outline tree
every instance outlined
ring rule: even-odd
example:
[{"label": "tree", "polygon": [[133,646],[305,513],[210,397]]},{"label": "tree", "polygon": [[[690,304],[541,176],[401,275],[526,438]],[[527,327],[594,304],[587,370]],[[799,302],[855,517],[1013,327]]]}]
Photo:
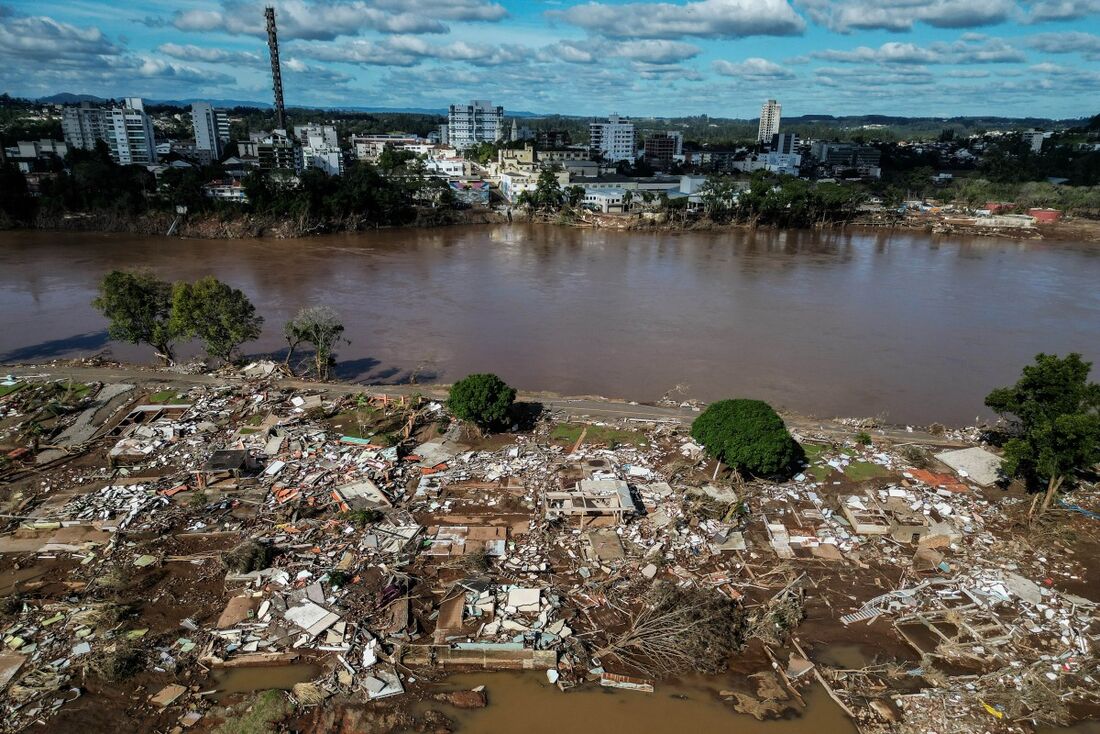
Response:
[{"label": "tree", "polygon": [[516,394],[515,389],[509,386],[494,374],[487,373],[471,374],[451,387],[447,405],[449,410],[459,419],[472,422],[481,430],[489,429],[503,424],[509,416]]},{"label": "tree", "polygon": [[569,207],[575,209],[581,205],[584,199],[585,194],[585,190],[582,186],[576,185],[571,185],[564,191],[566,202]]},{"label": "tree", "polygon": [[791,436],[779,415],[766,402],[750,399],[728,399],[711,404],[692,424],[691,435],[715,457],[739,471],[758,476],[786,476],[804,456],[801,447]]},{"label": "tree", "polygon": [[329,367],[335,362],[334,350],[339,342],[351,343],[341,337],[345,329],[337,312],[329,306],[302,307],[295,317],[285,324],[284,333],[289,346],[286,362],[288,368],[295,349],[299,344],[307,344],[313,347],[316,376],[322,380],[327,378]]},{"label": "tree", "polygon": [[208,354],[227,362],[231,362],[235,353],[244,342],[258,338],[262,330],[263,317],[256,315],[254,306],[243,292],[208,276],[191,284],[181,282],[174,285],[172,293],[172,323],[178,334],[201,339]]},{"label": "tree", "polygon": [[552,211],[560,208],[563,201],[563,193],[556,174],[548,169],[544,169],[539,176],[532,196],[535,207],[539,209]]},{"label": "tree", "polygon": [[1100,385],[1087,381],[1092,364],[1081,359],[1080,354],[1072,353],[1065,358],[1039,353],[1034,364],[1024,366],[1021,377],[1014,386],[995,389],[986,397],[985,405],[1010,421],[1011,438],[1005,443],[1002,470],[1006,476],[1022,478],[1030,490],[1038,490],[1045,481],[1046,486],[1041,511],[1046,511],[1063,485],[1078,471],[1088,468],[1100,461]]},{"label": "tree", "polygon": [[158,357],[167,365],[173,362],[173,342],[181,335],[177,325],[172,321],[172,285],[146,272],[111,271],[103,278],[99,286],[99,295],[91,304],[109,320],[108,333],[112,339],[132,344],[144,343],[153,347]]},{"label": "tree", "polygon": [[5,214],[15,221],[26,222],[31,220],[34,208],[34,201],[29,192],[25,177],[21,171],[13,165],[5,163],[0,166],[0,213]]}]

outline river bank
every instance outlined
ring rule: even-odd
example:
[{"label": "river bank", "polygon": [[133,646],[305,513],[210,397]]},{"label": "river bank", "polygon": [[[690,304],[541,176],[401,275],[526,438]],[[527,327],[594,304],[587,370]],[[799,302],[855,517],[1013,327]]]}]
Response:
[{"label": "river bank", "polygon": [[[514,432],[480,438],[449,421],[430,386],[371,387],[278,379],[265,368],[192,374],[122,366],[54,363],[23,368],[0,400],[0,448],[19,448],[28,420],[38,424],[38,454],[16,453],[0,487],[7,532],[0,536],[0,579],[20,603],[5,610],[5,664],[18,662],[10,687],[0,693],[5,732],[20,729],[33,711],[40,731],[168,729],[179,724],[204,732],[261,710],[301,731],[492,731],[521,727],[533,716],[547,732],[570,720],[635,722],[639,733],[665,731],[673,720],[713,729],[724,720],[750,731],[917,732],[953,725],[994,732],[1032,731],[1031,720],[1062,723],[1097,715],[1095,689],[1079,682],[1095,672],[1095,608],[1087,598],[1100,580],[1094,520],[1063,509],[1036,527],[1018,523],[1030,500],[1019,488],[993,488],[976,468],[957,473],[951,451],[981,445],[977,432],[930,433],[793,417],[788,421],[807,454],[806,468],[789,482],[739,482],[704,456],[685,433],[694,408],[537,395],[547,412],[537,421],[529,410]],[[657,589],[717,594],[742,611],[728,618],[740,641],[724,675],[701,678],[683,667],[669,680],[671,653],[660,659],[614,646]],[[581,480],[629,485],[631,511],[555,519],[554,499]],[[93,661],[114,660],[123,643],[149,661],[140,670],[118,673]],[[1100,510],[1100,492],[1087,486],[1072,501]],[[226,465],[226,453],[244,449],[252,459]],[[285,687],[262,705],[252,691]],[[535,668],[534,673],[476,672],[513,667]],[[52,688],[76,691],[49,705]],[[675,623],[671,617],[652,628],[659,637]],[[745,715],[788,720],[757,725]]]}]

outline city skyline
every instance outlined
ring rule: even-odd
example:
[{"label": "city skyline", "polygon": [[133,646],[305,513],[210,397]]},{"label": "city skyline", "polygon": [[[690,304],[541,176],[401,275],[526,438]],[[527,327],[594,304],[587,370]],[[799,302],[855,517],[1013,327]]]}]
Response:
[{"label": "city skyline", "polygon": [[[827,113],[926,116],[986,115],[1066,118],[1093,115],[1100,75],[1100,0],[882,2],[803,0],[690,0],[686,2],[514,2],[486,0],[424,0],[414,10],[399,0],[290,1],[276,2],[286,99],[289,106],[352,106],[438,108],[473,98],[489,98],[507,110],[586,115],[680,116],[706,113],[717,117],[756,118],[764,98],[780,98],[784,116]],[[182,3],[146,0],[131,3],[39,1],[0,2],[0,90],[28,98],[68,92],[114,97],[238,99],[270,104],[271,88],[262,2],[218,0]]]}]

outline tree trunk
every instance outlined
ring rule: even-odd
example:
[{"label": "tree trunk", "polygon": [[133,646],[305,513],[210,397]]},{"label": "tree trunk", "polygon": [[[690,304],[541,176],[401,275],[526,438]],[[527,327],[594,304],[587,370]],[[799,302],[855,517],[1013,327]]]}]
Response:
[{"label": "tree trunk", "polygon": [[1041,507],[1040,514],[1044,513],[1050,508],[1057,493],[1064,480],[1064,476],[1052,476],[1048,482],[1048,487]]}]

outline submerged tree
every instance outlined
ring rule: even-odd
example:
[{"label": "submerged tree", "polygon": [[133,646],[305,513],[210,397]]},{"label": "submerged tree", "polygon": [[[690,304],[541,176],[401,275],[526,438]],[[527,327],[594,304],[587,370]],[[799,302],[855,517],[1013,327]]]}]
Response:
[{"label": "submerged tree", "polygon": [[167,365],[173,362],[173,342],[181,335],[178,326],[172,319],[172,285],[146,272],[113,271],[102,278],[99,287],[99,295],[91,304],[109,320],[108,334],[111,338],[131,344],[145,343],[153,347],[158,357]]},{"label": "submerged tree", "polygon": [[209,276],[190,284],[182,282],[175,284],[172,293],[172,325],[182,335],[199,338],[208,354],[230,363],[242,343],[258,338],[262,330],[263,317],[256,314],[254,306],[243,292]]},{"label": "submerged tree", "polygon": [[349,343],[342,335],[345,329],[337,312],[329,306],[302,307],[295,317],[284,325],[284,334],[289,346],[286,363],[289,369],[294,350],[300,345],[305,344],[313,347],[315,368],[317,378],[326,379],[331,365],[335,363],[334,350],[341,341]]},{"label": "submerged tree", "polygon": [[1074,474],[1100,462],[1100,385],[1087,381],[1092,364],[1081,359],[1080,354],[1072,353],[1064,358],[1040,353],[1033,364],[1024,367],[1021,378],[1013,386],[995,389],[986,397],[985,404],[1010,422],[1011,438],[1005,443],[1002,470],[1006,476],[1022,478],[1030,490],[1037,491],[1045,484],[1045,492],[1040,510],[1047,511],[1062,486],[1073,483]]}]

